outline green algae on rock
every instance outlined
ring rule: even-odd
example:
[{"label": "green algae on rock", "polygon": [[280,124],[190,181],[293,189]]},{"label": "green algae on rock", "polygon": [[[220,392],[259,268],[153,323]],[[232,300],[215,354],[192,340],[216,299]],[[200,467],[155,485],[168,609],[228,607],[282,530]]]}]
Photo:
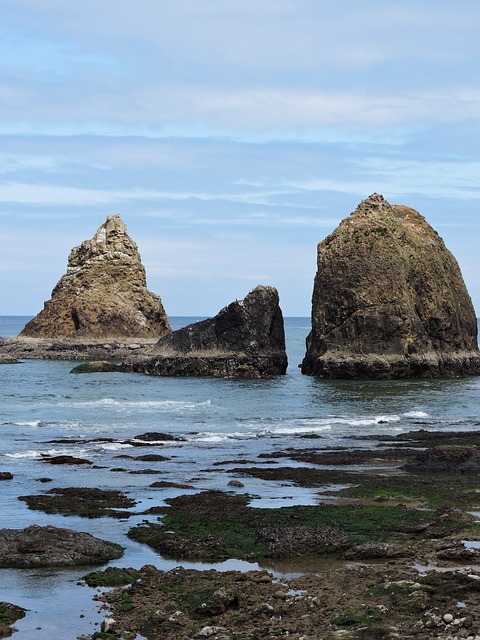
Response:
[{"label": "green algae on rock", "polygon": [[93,518],[107,516],[118,518],[131,517],[132,513],[125,510],[134,506],[136,502],[121,491],[84,487],[69,487],[67,488],[54,488],[42,495],[18,496],[19,500],[25,501],[30,509],[43,511],[47,513],[61,513],[65,515],[77,515],[88,518]]},{"label": "green algae on rock", "polygon": [[205,560],[234,558],[245,559],[311,557],[326,556],[343,557],[347,550],[365,542],[399,543],[408,546],[403,534],[419,529],[423,536],[426,529],[445,535],[467,530],[472,524],[474,518],[462,515],[442,520],[438,512],[413,509],[403,506],[321,504],[317,506],[301,506],[272,509],[255,508],[248,506],[250,497],[246,495],[232,495],[218,491],[206,491],[193,495],[183,495],[165,501],[171,506],[151,511],[163,514],[162,524],[144,523],[131,529],[128,535],[133,539],[147,544],[167,557]]},{"label": "green algae on rock", "polygon": [[23,608],[7,602],[0,602],[0,638],[9,637],[16,630],[11,627],[16,621],[25,617],[27,610]]},{"label": "green algae on rock", "polygon": [[317,268],[312,299],[312,329],[307,339],[307,351],[301,367],[304,374],[332,378],[405,378],[449,377],[480,374],[480,354],[477,344],[477,323],[474,310],[457,262],[440,237],[416,210],[400,205],[391,205],[380,195],[374,194],[360,203],[354,212],[340,223],[336,230],[318,245]]}]

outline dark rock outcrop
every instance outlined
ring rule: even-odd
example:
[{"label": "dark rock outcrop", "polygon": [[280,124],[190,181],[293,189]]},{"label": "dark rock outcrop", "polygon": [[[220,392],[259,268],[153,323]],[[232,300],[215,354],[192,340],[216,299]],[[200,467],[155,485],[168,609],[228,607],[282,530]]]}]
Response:
[{"label": "dark rock outcrop", "polygon": [[30,568],[38,567],[68,566],[94,564],[102,564],[112,559],[119,558],[124,554],[120,546],[94,537],[86,533],[50,526],[32,525],[23,530],[5,529],[0,529],[0,567]]},{"label": "dark rock outcrop", "polygon": [[16,605],[4,601],[0,603],[0,638],[6,638],[11,636],[17,629],[11,626],[18,620],[26,616],[27,610]]},{"label": "dark rock outcrop", "polygon": [[151,375],[168,376],[216,376],[223,377],[256,378],[286,373],[287,363],[283,318],[276,289],[272,287],[259,286],[254,289],[241,301],[235,301],[220,311],[215,317],[189,325],[160,339],[155,346],[150,357],[133,360],[124,364],[124,370],[143,372]]},{"label": "dark rock outcrop", "polygon": [[18,496],[18,499],[24,501],[30,509],[39,510],[48,513],[62,513],[66,515],[77,515],[88,518],[102,517],[107,516],[117,518],[128,518],[133,514],[126,510],[136,505],[135,501],[119,490],[112,490],[90,487],[58,487],[37,495]]},{"label": "dark rock outcrop", "polygon": [[170,332],[170,326],[160,298],[147,289],[145,271],[135,242],[128,236],[125,224],[118,215],[108,216],[93,238],[72,249],[68,259],[67,271],[54,288],[51,299],[46,302],[42,311],[26,325],[20,335],[25,337],[55,339],[63,337],[79,339],[138,338],[158,338]]},{"label": "dark rock outcrop", "polygon": [[380,195],[374,194],[361,203],[349,217],[343,220],[334,232],[318,245],[318,266],[312,298],[312,329],[307,339],[307,349],[301,372],[310,375],[338,378],[444,377],[480,374],[480,356],[477,343],[477,323],[473,307],[456,260],[446,248],[442,240],[417,211],[401,205],[391,205]]},{"label": "dark rock outcrop", "polygon": [[438,473],[442,472],[455,473],[476,473],[480,472],[480,447],[473,445],[466,446],[462,445],[440,445],[438,446],[430,447],[426,450],[421,452],[411,460],[404,465],[403,469],[419,473]]},{"label": "dark rock outcrop", "polygon": [[119,371],[119,365],[111,362],[99,360],[101,361],[96,360],[77,365],[69,372],[74,373],[97,373],[114,372]]}]

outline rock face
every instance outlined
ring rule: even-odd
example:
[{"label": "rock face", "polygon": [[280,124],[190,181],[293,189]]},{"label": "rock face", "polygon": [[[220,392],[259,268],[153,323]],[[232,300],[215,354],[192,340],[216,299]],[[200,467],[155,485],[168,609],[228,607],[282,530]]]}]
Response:
[{"label": "rock face", "polygon": [[23,530],[5,529],[0,529],[0,567],[10,567],[23,568],[57,566],[68,566],[94,564],[102,564],[112,559],[121,557],[124,553],[120,546],[94,537],[89,534],[51,526],[44,526],[32,525]]},{"label": "rock face", "polygon": [[159,338],[171,331],[160,297],[147,290],[145,271],[135,242],[128,236],[125,224],[118,215],[107,217],[93,238],[72,249],[68,261],[67,271],[54,288],[51,299],[45,303],[43,310],[25,326],[20,336],[54,339],[64,337],[77,339],[134,338]]},{"label": "rock face", "polygon": [[255,378],[286,373],[287,364],[283,318],[276,289],[272,287],[258,286],[241,301],[235,301],[223,309],[213,318],[189,325],[160,339],[155,346],[151,357],[124,365],[126,369],[161,376],[211,376]]},{"label": "rock face", "polygon": [[343,220],[334,232],[318,245],[318,266],[312,298],[312,329],[307,339],[307,351],[301,368],[304,374],[336,378],[436,377],[480,374],[480,355],[477,344],[477,323],[473,307],[456,260],[446,248],[442,240],[417,211],[401,205],[391,205],[380,195],[374,194],[361,203],[349,217]]}]

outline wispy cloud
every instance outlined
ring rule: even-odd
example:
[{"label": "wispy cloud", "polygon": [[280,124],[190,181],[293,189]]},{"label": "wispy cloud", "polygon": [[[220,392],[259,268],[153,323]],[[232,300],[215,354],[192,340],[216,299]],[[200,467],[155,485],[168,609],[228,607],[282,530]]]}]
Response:
[{"label": "wispy cloud", "polygon": [[[346,128],[351,129],[353,138],[358,137],[357,129],[367,127],[376,130],[393,126],[414,127],[469,121],[476,117],[480,109],[480,91],[466,86],[452,86],[430,90],[421,90],[407,95],[392,88],[387,91],[339,90],[303,90],[292,88],[256,88],[227,90],[216,87],[178,86],[154,85],[138,89],[134,98],[120,95],[120,91],[106,92],[100,89],[96,94],[80,93],[72,106],[60,94],[54,106],[42,98],[34,90],[27,95],[13,87],[0,87],[0,94],[3,98],[0,111],[3,121],[0,132],[31,133],[37,126],[46,134],[62,135],[87,134],[116,135],[121,131],[123,135],[145,135],[153,137],[163,137],[181,133],[183,128],[190,136],[242,138],[246,132],[277,138],[313,140],[322,137],[322,129],[333,126],[340,128],[339,135]],[[35,112],[25,116],[27,101],[35,106]]]},{"label": "wispy cloud", "polygon": [[[227,302],[232,282],[255,286],[257,277],[268,278],[278,287],[287,309],[308,313],[317,242],[373,190],[420,210],[457,250],[459,261],[466,264],[473,295],[480,301],[477,242],[473,242],[479,202],[480,87],[478,77],[480,10],[477,0],[380,2],[376,0],[344,0],[340,5],[317,0],[217,0],[158,2],[151,0],[84,0],[74,3],[63,0],[3,0],[2,5],[3,37],[0,47],[0,216],[2,223],[2,296],[5,312],[36,311],[60,274],[70,248],[91,235],[107,213],[121,212],[136,240],[146,240],[145,259],[159,292],[174,282],[169,297],[173,312],[205,312],[218,309],[217,301]],[[9,264],[17,264],[19,253],[29,282],[28,296]]]}]

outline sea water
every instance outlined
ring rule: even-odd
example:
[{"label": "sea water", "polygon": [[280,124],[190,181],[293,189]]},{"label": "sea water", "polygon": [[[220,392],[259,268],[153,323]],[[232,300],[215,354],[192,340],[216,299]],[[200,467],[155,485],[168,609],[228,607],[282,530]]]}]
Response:
[{"label": "sea water", "polygon": [[[89,519],[46,514],[28,509],[18,496],[40,493],[52,487],[97,487],[123,490],[138,502],[132,512],[163,504],[165,499],[176,495],[210,489],[231,490],[227,482],[239,478],[246,486],[237,490],[255,496],[251,505],[264,507],[316,503],[322,487],[313,490],[251,478],[234,471],[243,462],[259,466],[258,456],[291,448],[368,447],[372,444],[355,438],[364,435],[393,435],[421,428],[431,430],[475,430],[480,428],[479,377],[449,380],[359,381],[332,381],[303,376],[299,370],[310,325],[309,318],[285,318],[285,326],[289,364],[287,375],[267,380],[240,380],[205,378],[159,378],[137,374],[113,373],[69,374],[76,362],[29,360],[19,364],[0,366],[0,471],[10,471],[14,478],[1,483],[0,528],[22,528],[32,524],[48,524],[80,530],[126,546],[124,557],[110,564],[139,567],[148,562],[166,570],[178,565],[126,537],[126,532],[144,517],[133,516],[127,520],[108,518]],[[86,570],[20,570],[0,569],[0,598],[29,609],[27,617],[17,623],[16,639],[75,638],[82,633],[92,633],[98,620],[92,590],[76,584]],[[147,432],[163,432],[183,440],[159,443],[154,447],[133,447],[128,441]],[[18,334],[29,317],[0,317],[0,336],[9,337]],[[45,456],[67,455],[88,459],[93,465],[47,465]],[[150,486],[156,479],[191,485],[192,489],[155,489]],[[155,452],[168,458],[161,462],[144,462],[128,457]],[[248,568],[252,565],[230,561],[216,566],[220,569]],[[197,319],[191,318],[170,318],[176,329]],[[39,484],[40,477],[54,477],[54,484]],[[279,458],[275,464],[296,464]],[[130,473],[147,469],[156,473]],[[203,564],[181,563],[192,568]]]}]

